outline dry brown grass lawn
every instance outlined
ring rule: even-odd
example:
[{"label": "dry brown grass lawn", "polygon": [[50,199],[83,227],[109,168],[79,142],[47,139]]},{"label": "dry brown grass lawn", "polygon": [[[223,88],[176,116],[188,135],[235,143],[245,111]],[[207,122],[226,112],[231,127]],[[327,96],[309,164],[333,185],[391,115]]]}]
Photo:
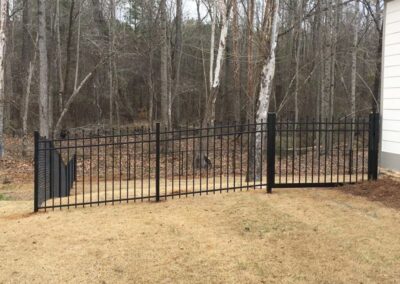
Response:
[{"label": "dry brown grass lawn", "polygon": [[217,283],[282,282],[311,283],[397,283],[400,278],[400,212],[380,204],[334,190],[275,190],[273,195],[267,195],[262,191],[198,196],[158,203],[145,203],[67,210],[36,214],[31,214],[32,201],[0,201],[0,282],[29,282],[44,283],[77,282],[200,283],[210,282]]}]

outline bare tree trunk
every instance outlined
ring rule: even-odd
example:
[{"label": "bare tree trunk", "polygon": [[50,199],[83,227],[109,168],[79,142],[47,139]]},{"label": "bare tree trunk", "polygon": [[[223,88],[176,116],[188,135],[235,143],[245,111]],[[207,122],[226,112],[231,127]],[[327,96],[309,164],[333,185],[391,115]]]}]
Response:
[{"label": "bare tree trunk", "polygon": [[172,129],[172,92],[173,80],[172,76],[173,72],[172,68],[173,66],[171,54],[171,45],[170,38],[172,38],[171,32],[170,29],[168,22],[168,15],[166,19],[167,35],[166,39],[167,47],[167,84],[168,88],[167,97],[167,127],[168,129]]},{"label": "bare tree trunk", "polygon": [[149,55],[149,67],[147,77],[147,81],[149,93],[149,110],[148,117],[150,128],[153,129],[153,123],[154,103],[154,91],[153,72],[153,61],[154,53],[153,48],[154,47],[150,46]]},{"label": "bare tree trunk", "polygon": [[248,17],[247,36],[247,89],[248,105],[247,116],[248,120],[253,121],[255,117],[254,118],[255,110],[255,97],[253,71],[254,71],[253,56],[253,43],[254,9],[254,0],[248,0],[248,10],[247,15]]},{"label": "bare tree trunk", "polygon": [[80,45],[81,27],[81,7],[82,5],[79,0],[78,1],[78,8],[79,6],[78,13],[78,29],[77,33],[76,52],[76,61],[75,70],[74,87],[74,91],[77,87],[77,85],[79,77],[79,73],[80,55]]},{"label": "bare tree trunk", "polygon": [[74,14],[75,0],[71,0],[70,10],[69,15],[68,36],[67,36],[66,57],[66,61],[64,78],[63,85],[63,90],[61,94],[60,101],[61,105],[59,105],[60,114],[63,108],[63,105],[65,96],[69,93],[69,84],[71,60],[71,51],[73,31],[74,18]]},{"label": "bare tree trunk", "polygon": [[27,124],[29,109],[30,91],[33,72],[34,66],[34,62],[30,62],[29,65],[29,70],[26,87],[26,93],[24,97],[24,101],[22,119],[22,156],[25,157],[27,156]]},{"label": "bare tree trunk", "polygon": [[149,95],[149,104],[148,117],[150,128],[153,129],[153,125],[155,110],[154,106],[155,96],[155,89],[153,69],[154,55],[154,30],[152,26],[153,24],[153,12],[151,6],[146,15],[147,19],[146,23],[147,23],[149,31],[148,30],[149,41],[147,45],[148,49],[147,48],[148,56],[148,70],[146,78]]},{"label": "bare tree trunk", "polygon": [[[117,121],[117,125],[119,129],[120,127],[120,106],[121,100],[119,90],[119,81],[117,69],[118,55],[117,49],[116,51],[115,47],[115,43],[116,39],[115,32],[115,26],[114,24],[113,31],[113,53],[111,57],[112,58],[112,62],[113,82],[113,93],[116,111]],[[114,15],[113,18],[115,24],[115,7],[113,11]]]},{"label": "bare tree trunk", "polygon": [[[331,41],[332,39],[331,48],[331,66],[330,87],[330,105],[329,120],[331,121],[333,120],[334,112],[335,90],[335,82],[337,54],[337,39],[339,31],[339,20],[340,14],[341,0],[336,0],[335,3],[335,7],[334,12],[335,10],[334,18],[334,20],[332,16],[333,27],[331,28],[332,32],[332,34]],[[328,150],[330,150],[331,144],[332,143],[328,143]],[[330,137],[331,133],[330,131],[329,133],[329,137],[328,141],[331,141]]]},{"label": "bare tree trunk", "polygon": [[295,36],[295,44],[296,48],[295,55],[295,86],[294,97],[295,119],[296,127],[299,120],[299,112],[298,99],[300,75],[299,70],[300,63],[301,47],[301,31],[302,21],[303,5],[303,1],[299,0],[297,10],[296,21],[297,21],[296,25]]},{"label": "bare tree trunk", "polygon": [[93,90],[95,98],[95,102],[97,110],[97,124],[100,124],[101,118],[102,120],[102,115],[103,111],[100,105],[100,95],[98,90],[99,80],[97,74],[96,75],[93,81]]},{"label": "bare tree trunk", "polygon": [[[202,40],[201,42],[201,52],[202,68],[203,72],[204,88],[205,96],[204,94],[205,100],[207,103],[208,93],[207,74],[205,55],[204,53],[205,53],[203,42]],[[202,117],[201,114],[201,109],[199,109],[199,120],[200,122]]]},{"label": "bare tree trunk", "polygon": [[39,73],[40,86],[39,87],[40,91],[39,100],[39,113],[40,135],[44,137],[49,137],[49,123],[48,100],[48,69],[47,46],[46,23],[46,0],[38,0],[38,45],[40,62]]},{"label": "bare tree trunk", "polygon": [[315,118],[318,120],[320,116],[321,108],[321,97],[324,89],[323,84],[323,59],[324,55],[323,50],[322,34],[321,21],[322,17],[321,8],[321,0],[317,0],[316,6],[315,25],[314,47],[313,51],[315,52],[317,60],[315,64],[318,71],[319,72],[315,72],[315,81],[317,82],[316,93],[316,107]]},{"label": "bare tree trunk", "polygon": [[[359,14],[359,0],[356,0],[354,4],[355,4],[355,8],[354,15],[355,19],[353,24],[354,32],[353,38],[352,55],[351,76],[351,116],[354,124],[354,120],[356,111],[356,94],[357,72],[357,62],[358,36]],[[352,133],[353,137],[353,142],[354,140],[354,133]]]},{"label": "bare tree trunk", "polygon": [[323,54],[324,77],[323,80],[323,90],[321,102],[321,118],[327,118],[330,112],[330,102],[331,78],[332,44],[332,25],[333,25],[332,21],[331,0],[327,0],[326,2],[329,7],[325,13],[325,17],[326,17],[324,33],[325,37],[324,39]]},{"label": "bare tree trunk", "polygon": [[[174,87],[172,95],[172,100],[175,101],[175,122],[179,124],[180,118],[180,96],[178,96],[180,79],[181,60],[182,56],[182,20],[183,22],[182,15],[182,0],[176,0],[176,17],[175,22],[176,26],[175,49],[174,53],[173,72],[174,77],[173,79],[174,83]],[[172,108],[172,101],[171,103]]]},{"label": "bare tree trunk", "polygon": [[37,39],[35,44],[34,51],[34,57],[29,63],[28,75],[26,84],[26,92],[24,97],[22,115],[21,119],[22,121],[22,153],[23,157],[26,157],[27,153],[27,126],[29,110],[29,104],[31,92],[32,79],[34,71],[37,53],[36,52],[36,47]]},{"label": "bare tree trunk", "polygon": [[[248,0],[247,23],[247,101],[246,116],[248,121],[253,122],[255,118],[256,99],[255,88],[254,70],[256,66],[258,70],[257,72],[261,72],[259,63],[258,65],[254,65],[254,52],[253,48],[254,30],[254,15],[255,5],[254,0]],[[255,172],[256,168],[255,165],[255,144],[256,140],[255,133],[252,133],[249,138],[249,159],[247,169],[246,181],[254,180]],[[270,38],[270,15],[271,10],[269,10],[268,1],[265,1],[264,17],[263,22],[263,31],[267,36],[262,37],[262,41],[264,48],[267,48],[268,42]],[[263,48],[260,48],[260,53],[263,54],[265,52]],[[249,131],[255,131],[255,126],[254,128]]]},{"label": "bare tree trunk", "polygon": [[30,51],[32,47],[32,43],[31,45],[32,40],[30,37],[29,33],[30,33],[29,29],[30,21],[30,1],[26,0],[22,0],[23,6],[23,11],[22,20],[23,26],[22,47],[22,53],[21,51],[22,58],[22,62],[24,66],[27,66],[31,60],[30,56],[31,52]]},{"label": "bare tree trunk", "polygon": [[[278,38],[279,14],[279,0],[274,0],[273,10],[272,14],[273,18],[271,30],[270,45],[269,54],[265,54],[267,58],[263,67],[261,78],[261,86],[259,96],[258,109],[256,115],[256,119],[257,123],[266,122],[267,118],[271,94],[272,93],[273,81],[275,73],[276,57],[276,50]],[[256,140],[256,168],[255,179],[258,180],[261,178],[262,172],[261,174],[262,162],[261,143],[262,139],[261,126],[259,123],[257,127]],[[268,37],[267,33],[265,37]]]},{"label": "bare tree trunk", "polygon": [[240,49],[239,20],[238,22],[239,14],[237,0],[232,0],[233,14],[233,18],[232,22],[233,22],[232,28],[233,42],[233,69],[234,91],[234,116],[236,122],[240,122],[240,84],[241,86],[240,79]]},{"label": "bare tree trunk", "polygon": [[108,69],[109,75],[109,123],[112,128],[114,122],[114,120],[113,122],[114,110],[114,86],[113,65],[113,56],[111,56],[111,55],[114,51],[114,33],[115,11],[115,0],[110,0],[110,14],[111,16],[109,26],[109,54],[110,52],[109,63],[109,71]]},{"label": "bare tree trunk", "polygon": [[208,100],[207,99],[205,114],[203,120],[203,125],[207,125],[209,123],[214,126],[215,118],[215,105],[219,89],[222,71],[222,67],[224,60],[226,45],[226,41],[228,32],[229,18],[231,10],[231,4],[226,5],[223,0],[219,0],[219,8],[221,16],[221,28],[219,44],[215,68],[213,76],[214,76],[211,91]]},{"label": "bare tree trunk", "polygon": [[[120,103],[121,99],[120,98],[119,93],[116,92],[116,96],[117,95],[114,101],[115,101],[115,109],[117,121],[117,129],[120,129]],[[116,87],[115,89],[117,89]]]},{"label": "bare tree trunk", "polygon": [[3,123],[4,123],[3,129],[13,128],[12,119],[14,117],[14,113],[16,109],[13,105],[17,102],[14,98],[14,85],[12,63],[12,56],[15,52],[15,28],[14,21],[11,20],[9,13],[9,8],[10,2],[7,0],[8,5],[7,9],[5,29],[6,31],[5,58],[4,67],[5,71],[4,82],[5,91],[4,89],[5,99],[5,114]]},{"label": "bare tree trunk", "polygon": [[[207,101],[209,88],[208,83],[207,71],[205,55],[204,45],[202,37],[200,35],[199,39],[200,49],[201,47],[200,53],[202,65],[202,70],[204,89],[204,98],[205,103]],[[203,28],[200,10],[201,2],[201,0],[196,0],[197,12],[197,24],[198,32],[201,33],[203,32]],[[203,96],[199,94],[199,99],[198,118],[200,122],[202,119],[202,108]],[[212,52],[214,52],[214,43],[212,43]],[[211,32],[215,34],[215,25],[214,27],[214,31]],[[211,71],[209,69],[210,74],[212,74],[212,68]],[[212,59],[214,59],[214,55],[212,55]],[[212,13],[212,9],[211,12],[209,13]],[[212,14],[211,17],[213,17]]]},{"label": "bare tree trunk", "polygon": [[161,42],[160,62],[161,90],[161,119],[164,127],[168,127],[168,53],[167,30],[167,21],[166,0],[160,0],[160,16],[161,26],[160,30]]},{"label": "bare tree trunk", "polygon": [[[303,1],[299,0],[297,6],[297,11],[295,19],[296,19],[296,25],[294,38],[295,44],[295,79],[294,102],[294,107],[295,119],[294,117],[295,124],[295,128],[297,131],[299,119],[299,106],[298,102],[299,90],[300,74],[299,69],[300,65],[301,45],[301,31],[302,21],[303,5]],[[296,149],[296,139],[292,140],[294,141],[293,148]],[[297,151],[295,151],[295,155],[297,156]]]},{"label": "bare tree trunk", "polygon": [[4,139],[4,116],[5,94],[5,68],[6,34],[6,23],[8,15],[8,0],[1,0],[0,7],[0,159],[3,158],[5,152]]},{"label": "bare tree trunk", "polygon": [[56,7],[56,30],[57,36],[56,34],[57,42],[57,62],[59,82],[58,101],[59,113],[61,113],[63,102],[64,83],[62,67],[62,61],[61,42],[60,21],[60,5],[59,0],[57,0]]},{"label": "bare tree trunk", "polygon": [[[210,62],[209,79],[209,83],[210,91],[211,93],[213,83],[214,73],[214,61],[215,57],[214,53],[215,47],[215,31],[217,16],[216,1],[218,0],[212,0],[211,5],[210,17],[211,17],[211,29],[210,50]],[[208,101],[208,99],[206,96],[206,101]]]},{"label": "bare tree trunk", "polygon": [[[323,79],[321,83],[322,89],[320,116],[321,121],[329,120],[332,108],[332,98],[331,93],[333,89],[332,82],[333,84],[333,76],[332,72],[333,56],[334,53],[333,48],[333,29],[334,25],[332,7],[333,6],[332,1],[334,0],[325,0],[326,5],[325,18],[323,33],[324,34],[323,43],[323,62],[320,64],[323,64]],[[329,145],[327,132],[323,130],[320,136],[318,136],[320,139],[319,143],[323,144],[322,150],[325,154],[329,152],[328,145]],[[322,124],[322,128],[324,128],[325,124]]]},{"label": "bare tree trunk", "polygon": [[[21,75],[21,89],[22,87],[21,96],[21,106],[23,106],[25,98],[24,91],[26,88],[27,79],[29,75],[29,65],[31,60],[32,40],[30,34],[30,2],[27,0],[23,0],[22,3],[23,7],[22,18],[22,39],[21,60],[23,68],[23,71]],[[22,120],[23,114],[23,109],[21,109],[19,115]],[[23,123],[21,119],[21,127]]]},{"label": "bare tree trunk", "polygon": [[[350,112],[352,125],[355,123],[356,103],[356,94],[357,72],[357,59],[358,37],[359,13],[359,0],[356,0],[354,4],[355,5],[353,27],[354,31],[353,32],[352,61],[351,66],[351,103],[350,101],[351,108]],[[350,141],[352,142],[348,144],[350,164],[349,169],[349,174],[352,174],[353,170],[352,166],[353,154],[353,149],[355,134],[355,129],[351,129],[351,136]]]}]

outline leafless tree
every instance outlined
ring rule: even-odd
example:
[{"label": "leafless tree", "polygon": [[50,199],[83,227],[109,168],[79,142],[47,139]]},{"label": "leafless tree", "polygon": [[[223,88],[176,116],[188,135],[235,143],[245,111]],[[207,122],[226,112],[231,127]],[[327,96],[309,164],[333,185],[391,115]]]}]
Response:
[{"label": "leafless tree", "polygon": [[8,15],[8,0],[1,0],[0,5],[0,158],[2,158],[5,152],[4,147],[4,113],[5,91],[5,60],[6,38],[6,22]]},{"label": "leafless tree", "polygon": [[49,137],[50,132],[49,125],[48,90],[48,61],[46,25],[46,0],[38,0],[38,44],[40,63],[39,67],[40,85],[39,112],[39,117],[40,135],[44,137]]},{"label": "leafless tree", "polygon": [[[20,133],[26,137],[32,130],[40,128],[41,134],[47,136],[66,128],[97,124],[116,126],[148,123],[150,128],[155,120],[161,122],[168,128],[177,128],[188,123],[196,126],[214,124],[217,117],[221,122],[233,119],[241,123],[258,118],[257,111],[265,110],[265,92],[271,105],[270,111],[276,111],[281,119],[300,121],[308,115],[324,119],[365,113],[379,105],[380,65],[382,34],[382,0],[357,0],[334,0],[279,1],[279,21],[276,27],[278,41],[275,50],[275,75],[267,89],[262,76],[271,55],[272,33],[275,0],[197,0],[192,12],[183,1],[149,0],[104,0],[38,1],[19,0],[13,2],[4,25],[5,45],[10,48],[3,49],[4,84],[0,102],[4,133]],[[256,136],[251,138],[251,147],[256,147]]]}]

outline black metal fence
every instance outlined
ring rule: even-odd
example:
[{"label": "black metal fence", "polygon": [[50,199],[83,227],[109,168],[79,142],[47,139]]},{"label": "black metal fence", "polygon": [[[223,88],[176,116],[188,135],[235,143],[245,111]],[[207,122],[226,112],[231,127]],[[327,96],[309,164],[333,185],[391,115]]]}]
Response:
[{"label": "black metal fence", "polygon": [[354,183],[366,180],[377,179],[378,166],[379,118],[379,114],[372,114],[367,118],[344,119],[335,121],[321,120],[307,120],[296,123],[285,121],[276,122],[276,126],[272,128],[273,132],[271,135],[276,144],[275,151],[271,155],[275,157],[271,183],[273,187],[279,188],[292,187],[327,187],[349,183]]},{"label": "black metal fence", "polygon": [[254,189],[267,189],[269,193],[275,187],[332,186],[345,183],[352,183],[377,177],[378,129],[378,116],[374,114],[369,119],[341,120],[333,122],[323,121],[304,121],[296,123],[288,121],[276,121],[276,114],[269,114],[268,122],[219,125],[201,128],[191,128],[187,126],[183,129],[172,130],[162,129],[158,123],[154,131],[146,128],[74,133],[69,135],[64,139],[44,139],[35,134],[35,211],[67,207],[90,206],[114,203],[146,201],[156,201],[197,195]]}]

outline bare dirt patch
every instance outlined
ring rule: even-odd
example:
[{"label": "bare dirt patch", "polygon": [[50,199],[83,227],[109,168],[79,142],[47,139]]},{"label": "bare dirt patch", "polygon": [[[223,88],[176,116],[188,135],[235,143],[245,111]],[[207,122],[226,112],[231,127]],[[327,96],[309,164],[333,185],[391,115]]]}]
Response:
[{"label": "bare dirt patch", "polygon": [[400,180],[387,177],[383,177],[376,181],[371,181],[337,188],[341,191],[348,193],[353,195],[362,196],[372,201],[376,201],[380,202],[389,207],[394,208],[400,209]]}]

